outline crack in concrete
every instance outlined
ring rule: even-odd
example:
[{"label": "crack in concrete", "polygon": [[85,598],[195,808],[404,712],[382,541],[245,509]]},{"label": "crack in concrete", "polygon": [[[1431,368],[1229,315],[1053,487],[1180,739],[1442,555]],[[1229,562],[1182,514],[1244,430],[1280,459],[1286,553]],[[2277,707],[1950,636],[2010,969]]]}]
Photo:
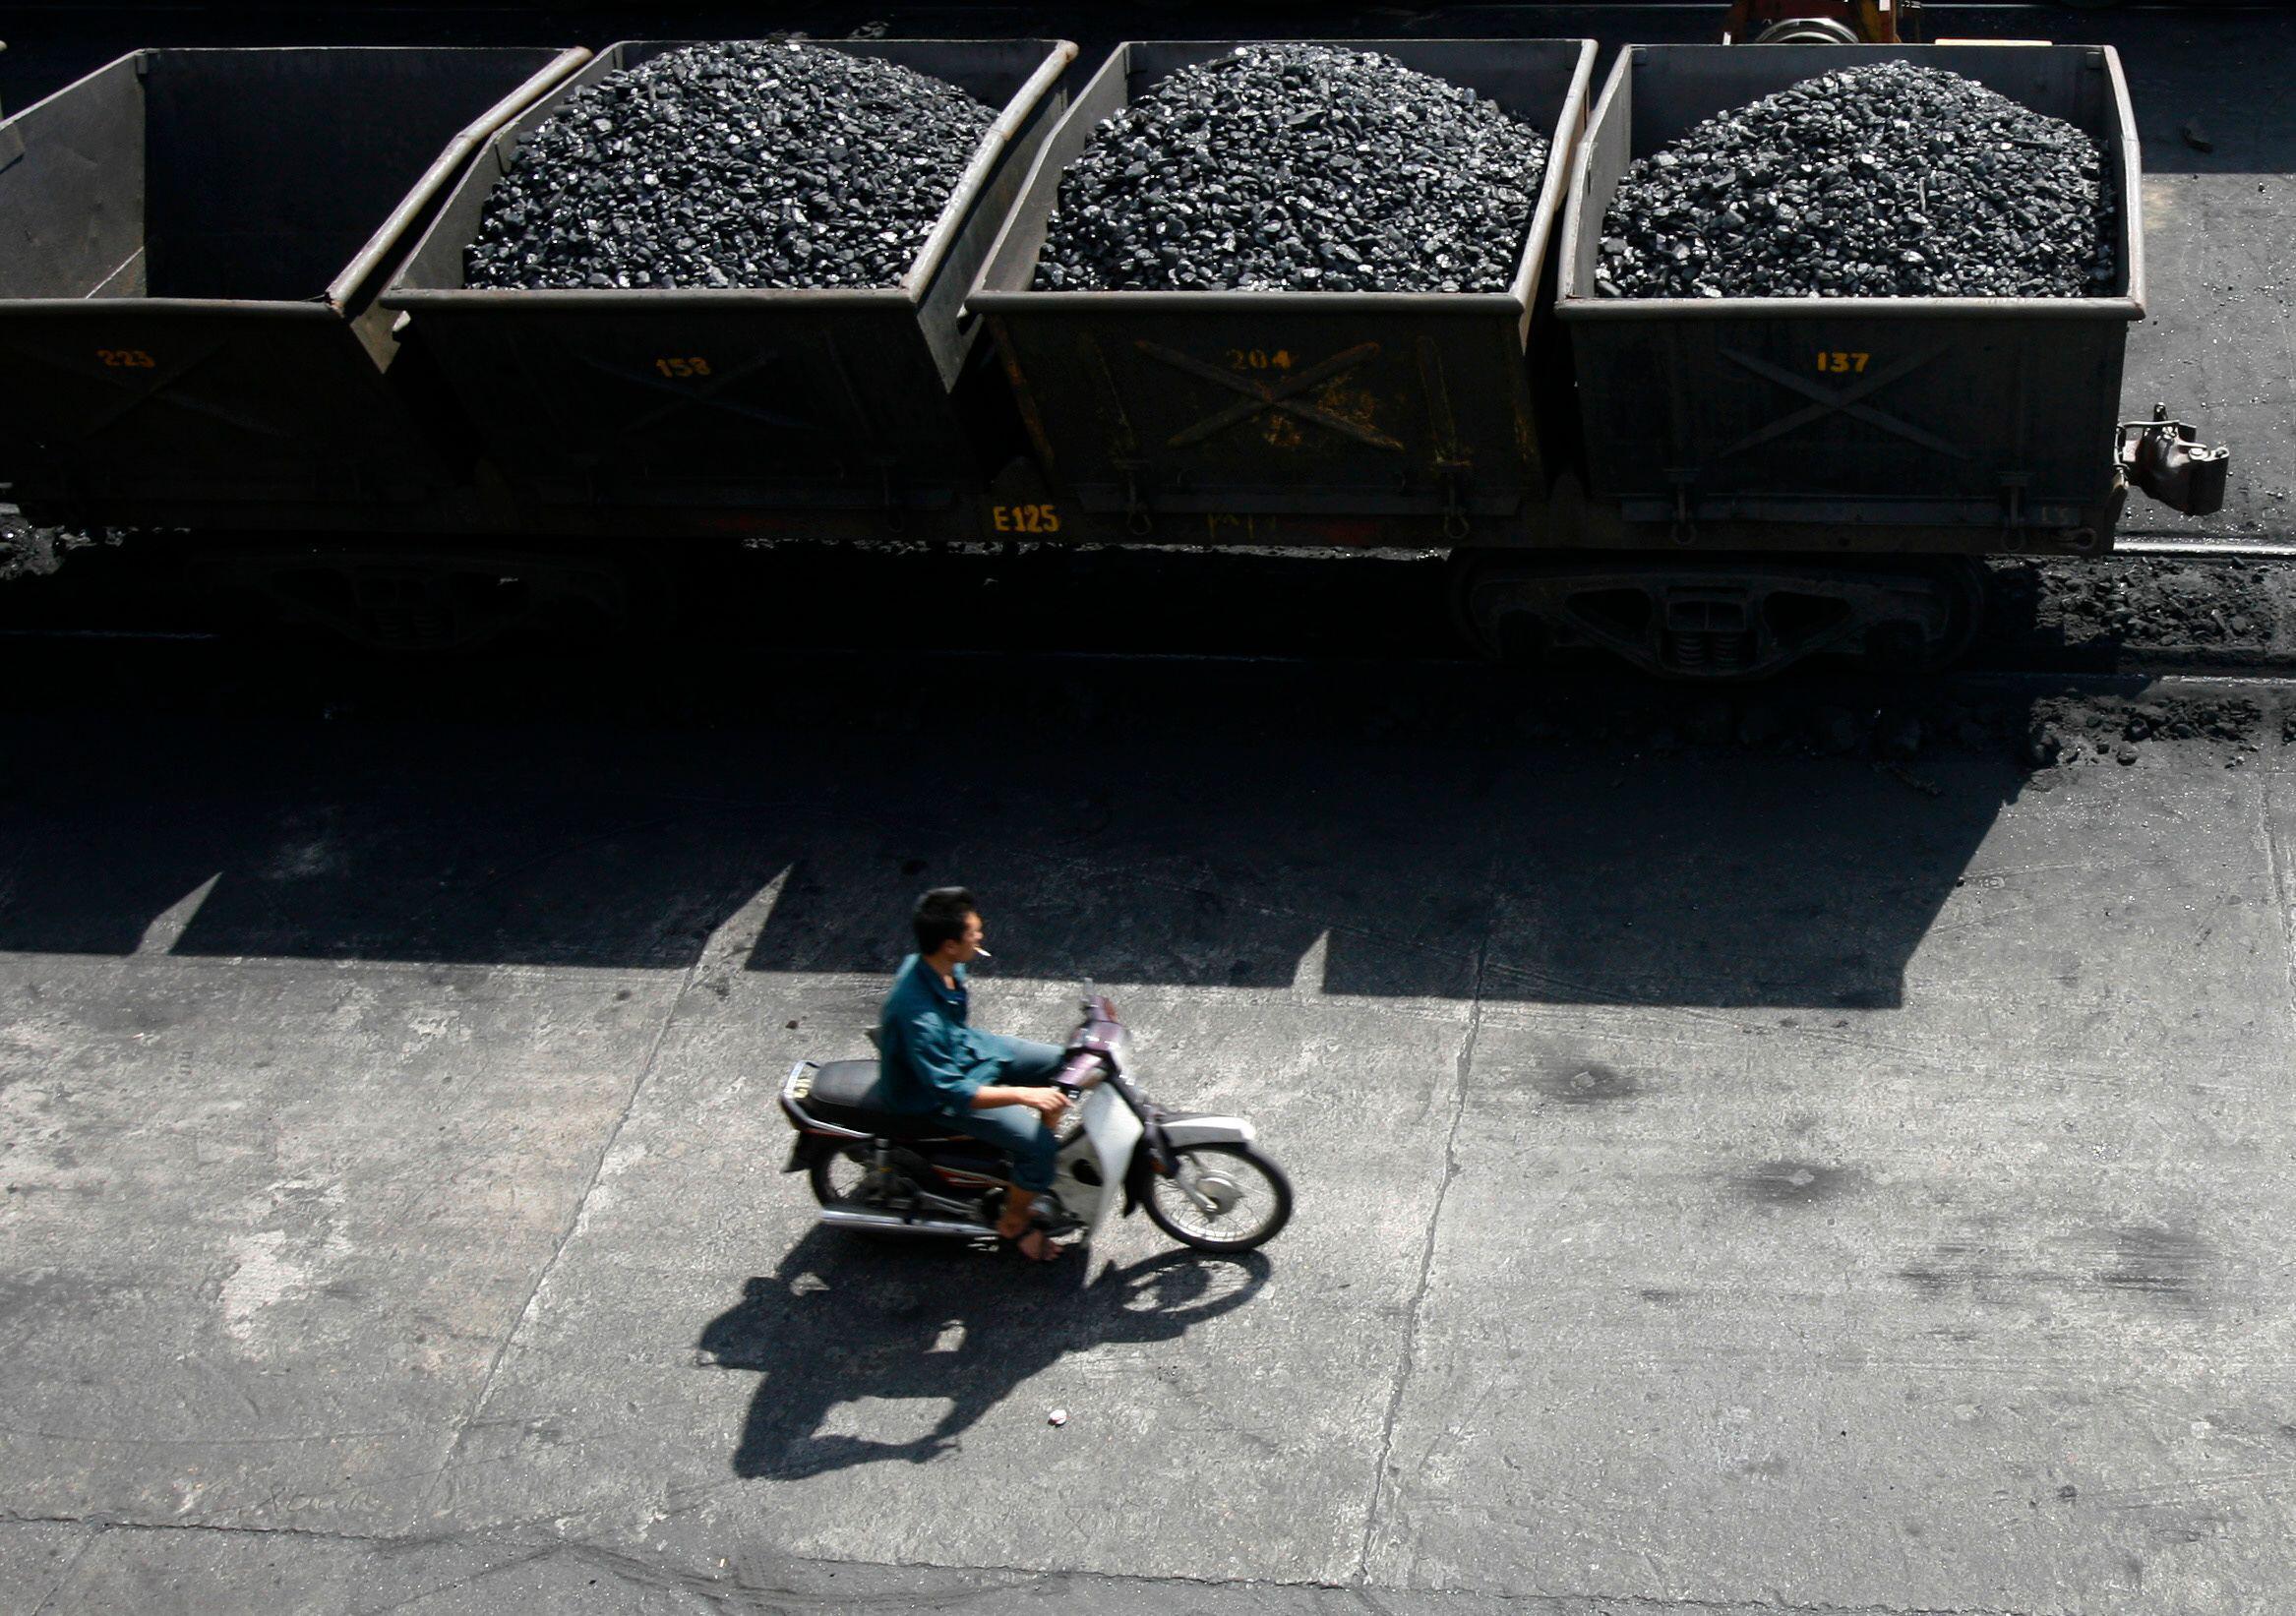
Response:
[{"label": "crack in concrete", "polygon": [[2260,831],[2273,900],[2283,939],[2283,1006],[2291,1022],[2296,1024],[2296,889],[2292,889],[2289,863],[2284,857],[2274,825],[2272,783],[2267,778],[2259,793]]},{"label": "crack in concrete", "polygon": [[1611,1616],[1626,1611],[1760,1613],[1764,1616],[2027,1616],[2005,1607],[1856,1605],[1791,1602],[1775,1598],[1752,1600],[1588,1593],[1507,1593],[1449,1588],[1400,1589],[1354,1584],[1229,1579],[1175,1574],[1153,1577],[920,1562],[892,1564],[784,1560],[788,1568],[845,1568],[998,1578],[994,1586],[975,1586],[940,1593],[907,1590],[886,1596],[865,1596],[850,1588],[815,1593],[784,1581],[773,1583],[731,1581],[658,1565],[629,1553],[589,1543],[566,1544],[571,1556],[640,1587],[683,1589],[721,1608],[783,1612],[799,1608],[843,1611],[878,1604],[910,1612],[951,1608],[1047,1585],[1088,1595],[1095,1589],[1182,1587],[1240,1591],[1322,1591],[1381,1616],[1394,1616],[1389,1600],[1491,1603],[1559,1616]]},{"label": "crack in concrete", "polygon": [[[208,1534],[351,1545],[396,1554],[427,1548],[499,1546],[507,1554],[471,1574],[420,1591],[417,1600],[522,1566],[564,1556],[636,1586],[686,1591],[725,1610],[848,1610],[871,1604],[916,1612],[955,1606],[1047,1584],[1078,1590],[1183,1587],[1231,1590],[1320,1591],[1382,1616],[1390,1616],[1390,1601],[1472,1601],[1562,1616],[1589,1616],[1589,1607],[1606,1612],[1772,1613],[1776,1616],[2026,1616],[2006,1607],[1807,1603],[1782,1600],[1543,1592],[1520,1593],[1447,1587],[1399,1589],[1367,1584],[1218,1578],[1178,1573],[1150,1577],[1026,1567],[930,1562],[865,1562],[776,1556],[757,1582],[742,1567],[728,1577],[663,1564],[610,1545],[557,1535],[534,1536],[483,1526],[428,1533],[383,1535],[290,1527],[0,1513],[0,1524],[82,1526],[92,1529],[48,1599],[51,1604],[100,1538],[123,1533]],[[874,1597],[849,1587],[815,1593],[800,1586],[798,1573],[895,1572],[993,1579],[995,1583],[942,1591],[910,1590]],[[364,1608],[367,1616],[380,1616],[393,1605]]]},{"label": "crack in concrete", "polygon": [[[784,1612],[802,1608],[844,1612],[876,1604],[910,1611],[924,1611],[1009,1593],[1049,1582],[1115,1582],[1088,1574],[928,1566],[885,1568],[935,1573],[985,1574],[999,1579],[994,1587],[966,1587],[941,1595],[907,1590],[884,1598],[861,1595],[849,1588],[819,1594],[785,1583],[743,1582],[739,1570],[730,1581],[650,1562],[623,1551],[587,1543],[571,1545],[572,1557],[635,1588],[686,1591],[721,1609]],[[783,1562],[789,1565],[841,1564],[816,1562]]]},{"label": "crack in concrete", "polygon": [[42,1427],[0,1424],[0,1434],[39,1438],[43,1440],[87,1446],[229,1448],[295,1445],[408,1436],[410,1432],[403,1429],[302,1433],[235,1438],[207,1436],[177,1438],[114,1436],[52,1430]]},{"label": "crack in concrete", "polygon": [[1473,998],[1456,1064],[1454,1105],[1444,1143],[1444,1174],[1430,1213],[1399,1365],[1380,1435],[1353,1582],[1358,1588],[1368,1584],[1371,1541],[1381,1520],[1396,1429],[1415,1368],[1444,1206],[1460,1171],[1455,1143],[1463,1120],[1471,1067],[1481,1022],[1485,979],[1495,914],[1477,951]]},{"label": "crack in concrete", "polygon": [[705,941],[685,970],[650,1040],[621,1110],[600,1149],[580,1196],[576,1200],[549,1258],[541,1267],[523,1304],[491,1356],[477,1392],[455,1428],[445,1455],[416,1504],[417,1519],[428,1508],[454,1466],[465,1441],[485,1407],[511,1347],[534,1315],[547,1285],[582,1225],[619,1142],[654,1071],[662,1047],[685,1003],[705,971],[733,954],[734,934],[747,929],[754,945],[786,882],[791,867],[786,866],[733,912]]},{"label": "crack in concrete", "polygon": [[45,1616],[57,1599],[70,1585],[80,1566],[104,1532],[104,1528],[98,1525],[89,1531],[38,1604],[32,1608],[31,1616]]},{"label": "crack in concrete", "polygon": [[115,1531],[171,1532],[207,1532],[255,1537],[275,1537],[357,1544],[388,1548],[415,1547],[478,1534],[475,1529],[434,1534],[384,1535],[323,1530],[308,1527],[231,1525],[222,1523],[126,1520],[104,1515],[77,1516],[45,1515],[0,1512],[0,1526],[73,1526],[89,1527],[98,1534]]}]

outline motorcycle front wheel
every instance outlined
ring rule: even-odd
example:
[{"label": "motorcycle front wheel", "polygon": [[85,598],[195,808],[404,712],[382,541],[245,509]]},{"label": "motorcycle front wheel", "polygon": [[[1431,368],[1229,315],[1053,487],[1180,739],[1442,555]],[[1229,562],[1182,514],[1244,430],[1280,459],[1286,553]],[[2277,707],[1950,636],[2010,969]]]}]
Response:
[{"label": "motorcycle front wheel", "polygon": [[[1293,1211],[1293,1190],[1287,1175],[1277,1164],[1246,1145],[1211,1144],[1183,1147],[1175,1151],[1173,1175],[1150,1174],[1144,1206],[1152,1222],[1174,1239],[1199,1250],[1235,1253],[1255,1249],[1283,1230]],[[1211,1204],[1207,1207],[1187,1192],[1191,1186]]]}]

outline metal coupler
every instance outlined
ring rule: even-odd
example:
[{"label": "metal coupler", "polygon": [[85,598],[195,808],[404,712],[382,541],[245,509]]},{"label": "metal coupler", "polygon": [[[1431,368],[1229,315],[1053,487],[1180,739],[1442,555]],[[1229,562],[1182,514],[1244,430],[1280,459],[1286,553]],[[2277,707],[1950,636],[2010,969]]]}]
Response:
[{"label": "metal coupler", "polygon": [[2156,405],[2151,421],[2121,424],[2118,455],[2128,479],[2151,498],[2185,514],[2204,515],[2220,511],[2225,501],[2230,449],[2199,444],[2194,426],[2169,419],[2166,403]]}]

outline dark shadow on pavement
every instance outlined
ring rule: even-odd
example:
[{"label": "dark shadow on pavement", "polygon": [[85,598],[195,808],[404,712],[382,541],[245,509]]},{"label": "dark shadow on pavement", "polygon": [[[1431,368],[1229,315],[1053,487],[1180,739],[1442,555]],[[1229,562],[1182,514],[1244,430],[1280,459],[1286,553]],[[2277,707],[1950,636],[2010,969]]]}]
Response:
[{"label": "dark shadow on pavement", "polygon": [[[747,1280],[741,1300],[708,1323],[695,1345],[712,1367],[760,1375],[731,1466],[744,1478],[797,1479],[876,1462],[926,1463],[960,1446],[964,1433],[1025,1383],[1069,1353],[1101,1345],[1169,1341],[1250,1300],[1273,1272],[1264,1253],[1225,1256],[1178,1250],[1087,1277],[1094,1266],[1085,1251],[1072,1250],[1056,1264],[1035,1266],[962,1245],[876,1239],[815,1228],[791,1250],[771,1275]],[[897,1440],[824,1430],[836,1408],[863,1399],[874,1406],[909,1401],[947,1406],[928,1430]]]},{"label": "dark shadow on pavement", "polygon": [[1910,761],[1876,758],[1879,698],[1844,686],[1763,692],[1647,691],[1606,674],[1576,687],[1461,664],[1072,663],[1037,658],[886,667],[854,659],[811,668],[803,687],[759,676],[721,690],[719,718],[639,724],[538,722],[513,712],[466,724],[387,717],[10,716],[0,728],[0,950],[682,970],[772,881],[782,884],[758,931],[727,931],[728,960],[775,974],[887,974],[903,952],[907,908],[925,885],[964,882],[991,907],[1000,971],[1041,980],[1270,988],[1305,985],[1350,995],[1866,1008],[1899,1002],[1905,964],[2024,772],[2012,757],[2021,710],[1939,717]]},{"label": "dark shadow on pavement", "polygon": [[[1724,699],[1714,746],[1692,739],[1699,702],[1676,694],[1654,715],[1586,715],[1584,734],[1528,742],[1506,712],[1478,712],[1469,723],[1486,739],[1423,738],[1424,710],[1401,722],[1409,741],[1377,733],[1393,686],[1350,693],[1369,710],[1346,742],[1311,734],[1307,709],[1270,700],[1261,717],[1293,721],[1287,732],[1241,741],[1217,722],[1126,747],[1129,720],[1110,719],[1059,748],[1071,766],[964,779],[872,771],[863,795],[876,823],[810,840],[751,957],[757,971],[842,974],[886,970],[916,890],[939,882],[965,882],[993,903],[999,970],[1054,980],[1286,988],[1319,950],[1321,990],[1335,994],[1881,1008],[1901,1001],[1904,966],[2000,811],[2024,783],[2005,741],[1974,754],[1943,749],[1892,770],[1858,755],[1811,756],[1806,713],[1762,717],[1757,746],[1740,745],[1749,698]],[[1172,689],[1178,711],[1239,715],[1237,699]]]}]

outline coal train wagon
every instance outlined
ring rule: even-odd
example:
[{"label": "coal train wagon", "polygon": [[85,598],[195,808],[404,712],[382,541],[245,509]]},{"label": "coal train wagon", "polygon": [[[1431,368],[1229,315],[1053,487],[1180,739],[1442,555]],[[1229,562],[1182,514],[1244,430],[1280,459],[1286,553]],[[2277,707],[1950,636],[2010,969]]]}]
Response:
[{"label": "coal train wagon", "polygon": [[[822,47],[919,70],[972,94],[994,115],[904,275],[882,286],[472,285],[468,267],[490,195],[571,98],[678,47],[654,40],[584,51],[327,49],[136,52],[0,125],[0,480],[34,520],[189,531],[212,578],[359,638],[460,643],[570,606],[611,619],[637,611],[649,567],[681,548],[770,537],[1443,550],[1463,630],[1492,655],[1593,645],[1668,675],[1748,677],[1823,652],[1936,666],[1968,642],[1981,608],[1978,556],[2107,553],[2132,485],[2193,511],[2221,503],[2225,461],[2179,422],[2117,420],[2126,331],[2145,306],[2139,151],[2121,65],[2108,47],[1948,45],[1627,46],[1596,97],[1593,40],[1345,40],[1494,103],[1548,143],[1538,192],[1503,284],[1483,290],[1103,290],[1044,286],[1040,270],[1063,177],[1112,116],[1239,42],[1128,42],[1086,77],[1062,40],[835,41]],[[1601,285],[1605,218],[1631,166],[1703,120],[1844,66],[1897,61],[1945,67],[2095,141],[2112,213],[2109,270],[2081,296],[1613,297]],[[347,97],[392,114],[340,120]]]}]

